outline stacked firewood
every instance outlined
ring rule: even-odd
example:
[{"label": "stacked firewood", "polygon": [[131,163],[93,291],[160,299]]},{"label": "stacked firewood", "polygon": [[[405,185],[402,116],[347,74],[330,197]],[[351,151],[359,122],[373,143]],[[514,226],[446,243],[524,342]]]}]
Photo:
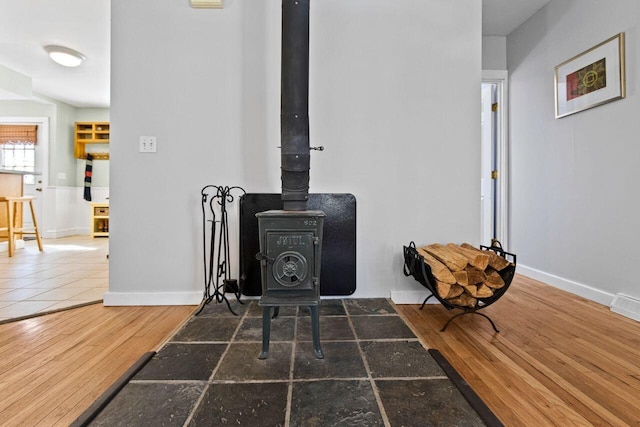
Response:
[{"label": "stacked firewood", "polygon": [[508,260],[489,250],[480,250],[467,243],[459,245],[451,243],[446,245],[433,244],[417,248],[418,253],[424,258],[425,263],[429,265],[435,281],[435,290],[440,297],[453,305],[473,308],[477,306],[478,299],[488,298],[492,296],[496,290],[506,286],[499,272],[511,264]]}]

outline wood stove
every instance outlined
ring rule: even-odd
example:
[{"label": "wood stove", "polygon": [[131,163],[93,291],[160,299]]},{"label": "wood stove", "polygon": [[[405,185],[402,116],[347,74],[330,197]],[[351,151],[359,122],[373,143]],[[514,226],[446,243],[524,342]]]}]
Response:
[{"label": "wood stove", "polygon": [[263,344],[260,359],[268,358],[272,308],[276,316],[279,306],[307,306],[311,312],[314,353],[317,358],[323,358],[319,336],[320,262],[324,213],[320,211],[308,210],[310,155],[308,105],[309,71],[309,0],[282,0],[281,117],[281,170],[283,210],[274,210],[258,213],[260,252],[256,257],[261,261],[262,296],[259,303],[263,308]]},{"label": "wood stove", "polygon": [[257,213],[261,251],[256,257],[261,261],[262,295],[259,303],[263,308],[263,347],[260,359],[268,357],[270,333],[271,313],[272,307],[276,316],[279,306],[304,306],[309,308],[312,321],[312,331],[314,352],[317,358],[323,358],[319,335],[319,321],[318,306],[320,302],[320,274],[323,224],[325,214],[321,211],[294,211],[273,210]]}]

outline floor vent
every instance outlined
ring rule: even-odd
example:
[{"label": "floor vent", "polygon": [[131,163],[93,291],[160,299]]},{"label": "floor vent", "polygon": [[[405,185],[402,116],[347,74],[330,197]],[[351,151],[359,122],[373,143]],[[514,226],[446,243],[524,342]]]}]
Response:
[{"label": "floor vent", "polygon": [[640,300],[623,294],[617,294],[612,302],[610,307],[612,311],[635,320],[640,321]]}]

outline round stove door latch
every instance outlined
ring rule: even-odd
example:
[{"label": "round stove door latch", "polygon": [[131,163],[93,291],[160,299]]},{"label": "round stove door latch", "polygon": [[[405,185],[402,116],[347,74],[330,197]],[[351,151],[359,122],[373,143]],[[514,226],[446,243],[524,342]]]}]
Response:
[{"label": "round stove door latch", "polygon": [[282,253],[276,257],[273,267],[273,275],[277,282],[283,286],[288,287],[295,287],[305,280],[308,270],[307,259],[298,252],[290,251]]}]

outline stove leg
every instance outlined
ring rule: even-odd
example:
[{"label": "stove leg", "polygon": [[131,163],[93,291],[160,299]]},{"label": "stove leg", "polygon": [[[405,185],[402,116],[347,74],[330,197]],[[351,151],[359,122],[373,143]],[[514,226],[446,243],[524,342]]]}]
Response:
[{"label": "stove leg", "polygon": [[323,359],[324,357],[320,344],[319,312],[318,306],[309,306],[310,311],[312,323],[312,330],[313,346],[316,359]]},{"label": "stove leg", "polygon": [[263,360],[268,357],[269,349],[270,336],[271,316],[271,307],[265,306],[263,309],[263,320],[262,324],[263,328],[262,351],[259,356],[259,359]]}]

